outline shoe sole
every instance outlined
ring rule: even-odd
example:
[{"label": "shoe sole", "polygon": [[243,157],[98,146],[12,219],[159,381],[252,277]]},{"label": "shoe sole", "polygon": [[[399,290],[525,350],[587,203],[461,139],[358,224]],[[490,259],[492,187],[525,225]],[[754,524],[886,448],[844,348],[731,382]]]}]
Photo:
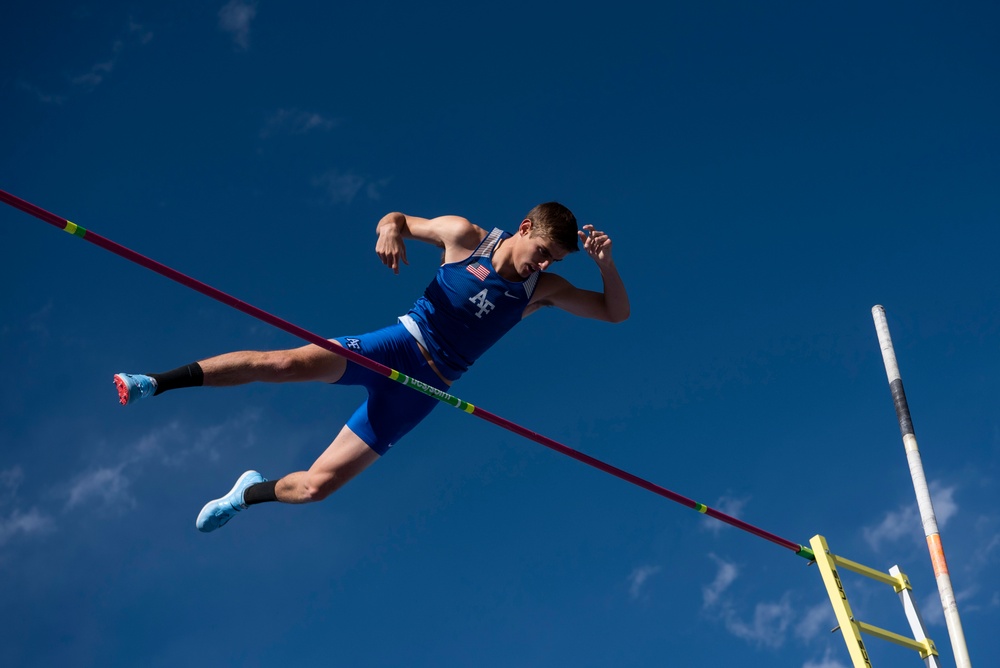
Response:
[{"label": "shoe sole", "polygon": [[128,382],[119,374],[114,375],[114,383],[117,389],[119,396],[119,401],[122,406],[128,406],[130,394]]},{"label": "shoe sole", "polygon": [[[206,533],[213,531],[227,523],[232,516],[220,525],[211,528],[198,526],[203,514],[213,506],[233,495],[245,481],[248,477],[257,476],[263,477],[257,472],[252,470],[246,472],[239,477],[234,485],[228,493],[221,497],[212,500],[207,503],[203,507],[196,520],[196,527],[200,531]],[[243,504],[242,497],[239,502]],[[211,516],[206,517],[206,522]]]}]

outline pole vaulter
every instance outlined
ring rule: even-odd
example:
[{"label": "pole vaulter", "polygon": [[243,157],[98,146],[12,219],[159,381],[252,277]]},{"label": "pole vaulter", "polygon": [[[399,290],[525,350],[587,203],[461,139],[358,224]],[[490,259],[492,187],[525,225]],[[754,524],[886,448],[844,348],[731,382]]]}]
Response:
[{"label": "pole vaulter", "polygon": [[0,201],[117,255],[301,339],[330,351],[360,366],[484,420],[618,478],[787,549],[810,561],[814,561],[814,553],[809,547],[793,542],[681,495],[516,424],[506,419],[428,385],[352,351],[336,345],[326,339],[151,259],[0,189]]}]

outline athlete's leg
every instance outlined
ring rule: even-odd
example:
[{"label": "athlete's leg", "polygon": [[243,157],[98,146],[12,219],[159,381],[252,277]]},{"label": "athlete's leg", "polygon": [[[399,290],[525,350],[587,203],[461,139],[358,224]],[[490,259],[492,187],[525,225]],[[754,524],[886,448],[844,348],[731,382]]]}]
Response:
[{"label": "athlete's leg", "polygon": [[[258,381],[273,383],[315,381],[334,383],[342,377],[346,368],[346,359],[324,348],[311,344],[299,348],[266,352],[250,351],[233,352],[210,358],[163,373],[153,374],[140,374],[118,373],[114,378],[121,405],[128,405],[139,399],[160,394],[169,390],[200,386],[234,386]],[[339,342],[331,341],[336,345],[340,346]]]},{"label": "athlete's leg", "polygon": [[204,373],[203,385],[217,387],[238,385],[253,382],[266,382],[273,383],[315,381],[334,383],[343,375],[347,362],[345,358],[321,347],[311,344],[299,348],[266,352],[246,351],[228,353],[197,362]]},{"label": "athlete's leg", "polygon": [[334,440],[308,470],[292,473],[281,478],[276,484],[275,493],[278,501],[291,504],[305,503],[323,500],[377,460],[380,456],[353,432],[349,427],[345,426]]},{"label": "athlete's leg", "polygon": [[226,524],[238,513],[253,504],[271,501],[299,504],[322,500],[334,492],[376,460],[380,456],[354,434],[346,425],[337,437],[309,469],[287,475],[275,482],[266,482],[257,471],[248,471],[241,476],[229,493],[204,505],[197,518],[196,525],[201,532],[211,532]]},{"label": "athlete's leg", "polygon": [[[335,439],[307,471],[294,472],[276,481],[246,483],[260,474],[251,471],[243,475],[229,494],[206,504],[197,520],[198,529],[212,532],[249,505],[278,501],[291,504],[299,504],[323,500],[369,466],[429,414],[438,403],[435,399],[417,394],[410,389],[361,367],[343,362],[337,368],[327,362],[316,363],[313,358],[315,351],[307,347],[296,351],[281,364],[266,358],[262,360],[254,353],[233,353],[206,361],[206,382],[211,372],[216,385],[263,380],[279,382],[290,379],[321,379],[348,385],[365,386],[370,396],[355,412]],[[345,344],[376,361],[406,370],[414,378],[442,390],[448,386],[428,365],[416,344],[401,325],[360,337],[344,337]],[[292,368],[299,363],[316,374],[311,376],[299,371],[285,375],[273,373],[280,367]],[[260,368],[268,369],[272,375],[261,373]]]}]

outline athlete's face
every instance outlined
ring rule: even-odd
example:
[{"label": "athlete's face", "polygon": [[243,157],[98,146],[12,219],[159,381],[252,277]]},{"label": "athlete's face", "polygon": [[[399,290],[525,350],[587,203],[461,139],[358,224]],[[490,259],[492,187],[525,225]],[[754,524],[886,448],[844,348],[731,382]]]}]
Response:
[{"label": "athlete's face", "polygon": [[515,265],[518,273],[522,278],[526,278],[536,271],[545,271],[552,263],[560,261],[568,255],[567,251],[558,244],[544,236],[533,233],[530,228],[530,221],[525,221],[520,228],[520,252],[515,258]]}]

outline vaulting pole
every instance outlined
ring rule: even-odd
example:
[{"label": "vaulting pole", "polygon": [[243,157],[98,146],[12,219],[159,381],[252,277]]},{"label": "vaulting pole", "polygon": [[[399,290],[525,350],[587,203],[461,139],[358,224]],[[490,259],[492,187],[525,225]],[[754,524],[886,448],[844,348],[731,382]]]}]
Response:
[{"label": "vaulting pole", "polygon": [[871,309],[882,353],[884,363],[904,445],[924,531],[952,646],[958,668],[972,668],[946,561],[935,514],[918,447],[907,402],[890,335],[883,306],[877,305]]},{"label": "vaulting pole", "polygon": [[496,415],[335,344],[302,328],[196,280],[8,193],[0,189],[0,200],[39,219],[216,300],[315,345],[319,346],[363,367],[542,445],[668,499],[790,550],[812,562],[814,556],[811,548],[790,541],[695,501],[578,451]]}]

